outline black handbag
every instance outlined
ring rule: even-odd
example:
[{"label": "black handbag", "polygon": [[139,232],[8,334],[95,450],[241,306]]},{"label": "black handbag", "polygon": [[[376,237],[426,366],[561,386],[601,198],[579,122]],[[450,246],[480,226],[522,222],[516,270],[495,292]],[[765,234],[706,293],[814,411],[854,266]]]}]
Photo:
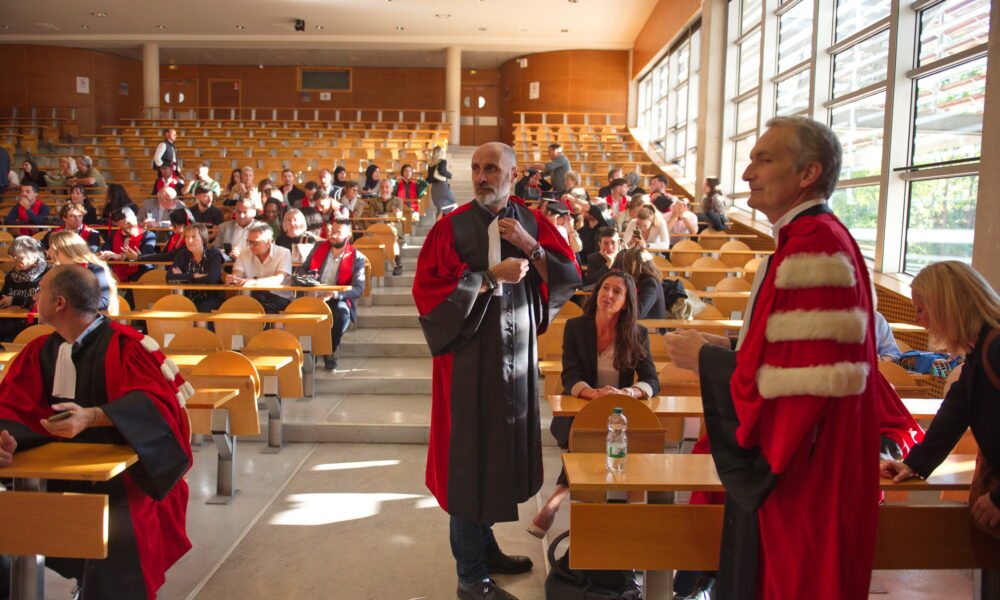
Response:
[{"label": "black handbag", "polygon": [[642,600],[642,593],[636,579],[635,572],[631,570],[576,570],[569,567],[569,554],[568,550],[557,560],[555,556],[556,549],[560,542],[569,537],[568,531],[555,538],[548,548],[548,560],[551,568],[545,582],[545,600]]}]

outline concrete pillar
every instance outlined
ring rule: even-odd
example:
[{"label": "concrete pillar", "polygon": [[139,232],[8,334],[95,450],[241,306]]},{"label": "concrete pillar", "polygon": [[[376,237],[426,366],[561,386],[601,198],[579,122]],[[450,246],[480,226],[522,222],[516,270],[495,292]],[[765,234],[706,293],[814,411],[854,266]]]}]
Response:
[{"label": "concrete pillar", "polygon": [[[148,107],[156,107],[160,105],[160,80],[159,49],[157,44],[153,43],[144,43],[142,45],[143,93],[143,106]],[[159,118],[159,109],[154,110],[147,110],[147,118]]]},{"label": "concrete pillar", "polygon": [[724,137],[723,122],[725,103],[725,59],[727,44],[727,18],[728,4],[727,0],[704,0],[702,11],[701,44],[700,51],[698,140],[697,138],[698,155],[695,172],[696,179],[695,183],[696,197],[699,201],[703,193],[703,184],[705,177],[716,176],[721,177],[722,142]]},{"label": "concrete pillar", "polygon": [[991,26],[988,44],[988,70],[986,88],[987,100],[984,112],[979,181],[972,260],[973,267],[981,273],[995,289],[1000,289],[1000,262],[996,258],[1000,250],[1000,210],[996,209],[996,190],[1000,188],[1000,138],[997,134],[1000,130],[1000,64],[997,59],[1000,55],[1000,10],[993,10],[991,14]]},{"label": "concrete pillar", "polygon": [[447,119],[451,126],[450,145],[460,145],[461,82],[461,48],[449,45],[446,49],[446,73],[445,108],[447,112]]}]

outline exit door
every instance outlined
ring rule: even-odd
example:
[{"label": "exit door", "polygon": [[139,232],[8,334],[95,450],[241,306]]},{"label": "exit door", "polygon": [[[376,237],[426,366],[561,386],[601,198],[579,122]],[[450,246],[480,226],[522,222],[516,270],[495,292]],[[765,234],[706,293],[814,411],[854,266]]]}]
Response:
[{"label": "exit door", "polygon": [[499,100],[498,85],[469,85],[462,87],[462,96],[460,126],[461,145],[480,145],[484,143],[499,140]]}]

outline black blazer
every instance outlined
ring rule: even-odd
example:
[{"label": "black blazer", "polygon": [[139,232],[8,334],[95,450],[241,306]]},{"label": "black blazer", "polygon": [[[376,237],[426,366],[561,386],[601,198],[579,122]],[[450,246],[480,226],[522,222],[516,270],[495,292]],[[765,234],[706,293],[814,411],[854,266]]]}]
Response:
[{"label": "black blazer", "polygon": [[[569,319],[565,326],[562,353],[562,367],[561,380],[564,388],[563,393],[569,395],[573,386],[582,380],[592,387],[597,386],[597,346],[596,323],[594,317],[585,315]],[[659,378],[650,352],[647,328],[637,325],[640,333],[640,339],[645,351],[645,355],[636,368],[619,372],[618,388],[630,387],[637,381],[646,383],[651,389],[652,395],[659,394]],[[568,447],[569,432],[572,422],[572,417],[553,417],[550,430],[562,448]]]},{"label": "black blazer", "polygon": [[611,268],[608,267],[603,255],[598,251],[594,251],[586,257],[586,270],[584,274],[584,289],[592,289],[597,283],[603,275],[613,269],[620,269],[620,259],[621,253],[618,254],[612,264]]},{"label": "black blazer", "polygon": [[637,287],[638,319],[664,319],[666,307],[664,294],[662,284],[657,277],[647,276],[640,280]]}]

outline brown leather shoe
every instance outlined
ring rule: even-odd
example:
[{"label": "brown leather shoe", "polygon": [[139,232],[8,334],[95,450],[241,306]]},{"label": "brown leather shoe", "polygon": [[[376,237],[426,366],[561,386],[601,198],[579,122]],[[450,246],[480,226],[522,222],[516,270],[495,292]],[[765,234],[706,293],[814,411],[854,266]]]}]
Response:
[{"label": "brown leather shoe", "polygon": [[498,552],[486,559],[486,566],[490,574],[519,574],[529,572],[533,567],[533,563],[530,558],[523,556],[509,556],[498,550]]},{"label": "brown leather shoe", "polygon": [[501,588],[492,579],[488,579],[481,582],[467,585],[460,582],[458,586],[457,595],[459,600],[519,600]]}]

